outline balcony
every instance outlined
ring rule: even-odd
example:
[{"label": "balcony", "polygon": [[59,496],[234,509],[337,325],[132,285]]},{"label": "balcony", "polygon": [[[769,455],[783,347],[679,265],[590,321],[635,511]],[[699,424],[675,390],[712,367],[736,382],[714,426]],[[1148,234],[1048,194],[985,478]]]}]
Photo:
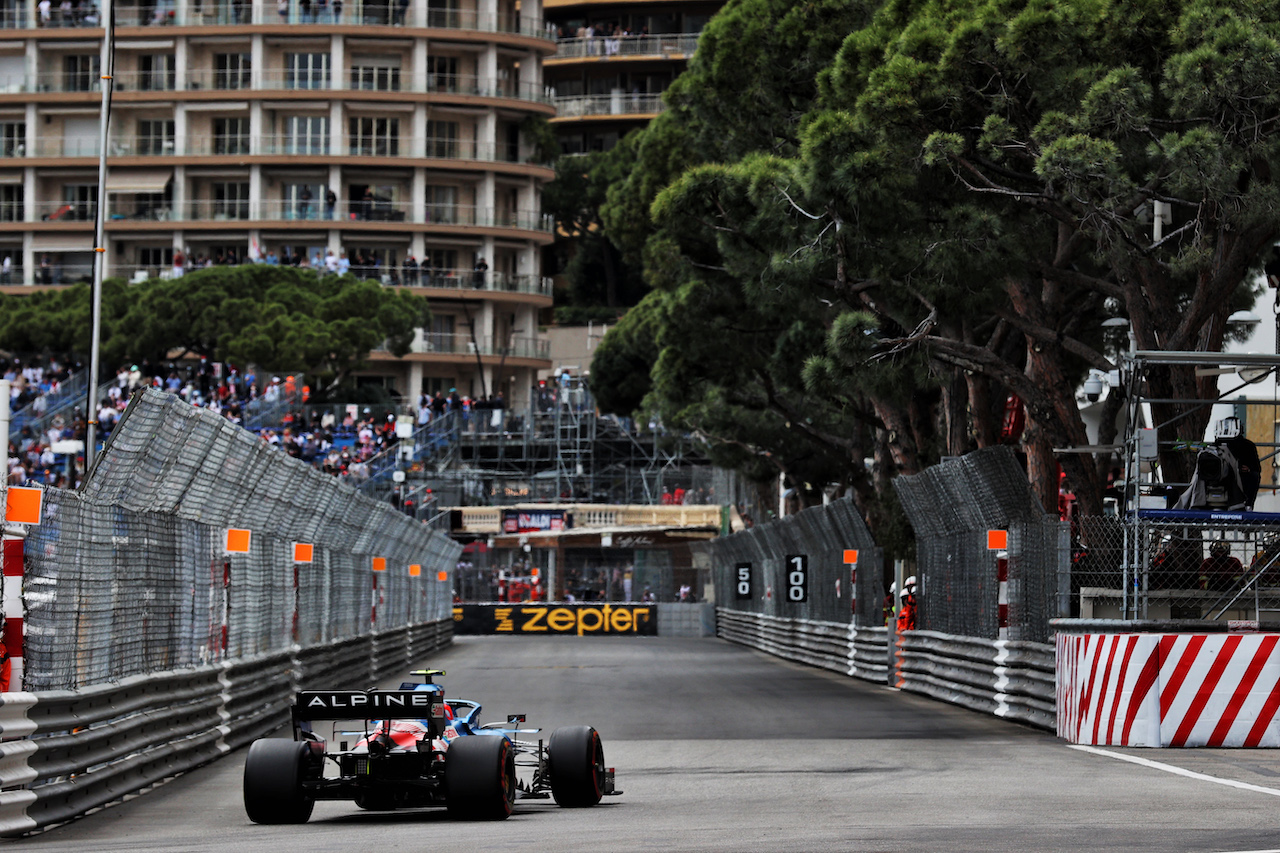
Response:
[{"label": "balcony", "polygon": [[[499,228],[551,233],[554,227],[554,217],[535,211],[517,211],[462,205],[444,205],[428,204],[416,207],[410,202],[376,201],[366,205],[363,201],[341,202],[331,211],[322,203],[279,200],[241,201],[195,200],[181,205],[133,200],[128,193],[112,193],[107,209],[107,218],[115,230],[130,222],[216,222],[237,221],[259,223],[297,222],[330,222],[339,227],[361,223],[386,223]],[[55,222],[92,222],[97,212],[94,202],[70,202],[48,201],[28,205],[36,221]]]},{"label": "balcony", "polygon": [[661,95],[651,94],[634,94],[616,93],[605,95],[575,96],[558,97],[553,99],[558,113],[553,120],[576,118],[616,116],[620,117],[653,115],[662,112],[665,108]]},{"label": "balcony", "polygon": [[[552,294],[552,278],[528,274],[509,274],[491,271],[480,280],[472,270],[443,269],[428,271],[407,284],[413,287],[441,290],[471,290],[479,292],[531,294],[550,298]],[[60,263],[61,254],[56,253],[36,253],[36,269],[26,270],[16,265],[21,261],[20,253],[12,253],[15,266],[11,273],[11,281],[0,284],[34,285],[72,284],[93,279],[93,266],[88,263]],[[104,276],[121,278],[132,283],[139,283],[152,279],[170,279],[175,275],[169,266],[122,264],[109,266]],[[430,336],[414,352],[461,353],[472,354],[469,336],[447,335],[434,339]],[[394,276],[380,268],[354,269],[350,272],[360,278],[380,280],[389,285],[406,284],[399,280],[399,268]],[[508,355],[543,358],[538,348],[525,345],[524,338],[512,343]],[[481,355],[502,354],[491,347],[481,350]],[[47,266],[41,266],[42,255],[48,259]]]},{"label": "balcony", "polygon": [[550,341],[536,338],[519,337],[496,340],[492,337],[478,337],[474,339],[468,334],[425,333],[417,337],[411,347],[410,352],[419,354],[458,355],[467,357],[484,356],[549,360]]},{"label": "balcony", "polygon": [[553,60],[588,58],[593,59],[630,58],[670,59],[675,58],[686,58],[694,53],[699,34],[686,34],[611,36],[597,36],[590,38],[573,38],[561,39],[556,42],[557,50]]},{"label": "balcony", "polygon": [[[151,137],[118,137],[110,141],[109,154],[116,157],[127,156],[167,157],[174,156],[239,156],[253,155],[286,157],[331,155],[330,136],[297,138],[274,135],[265,137],[217,137],[204,134],[176,140]],[[505,143],[482,143],[468,139],[389,136],[381,139],[350,141],[343,145],[340,154],[351,157],[389,157],[513,163],[519,162],[517,148]],[[4,148],[4,157],[22,158],[98,157],[100,147],[96,138],[51,136],[40,135],[33,151],[23,142]]]},{"label": "balcony", "polygon": [[[351,84],[350,72],[312,77],[306,74],[274,69],[254,75],[249,72],[206,69],[188,69],[185,73],[185,84],[178,83],[179,75],[165,72],[116,72],[113,91],[125,93],[148,92],[172,92],[181,84],[188,91],[225,92],[342,92],[346,100],[359,99],[361,91],[369,94],[369,101],[379,101],[384,94],[437,94],[510,99],[545,105],[553,104],[551,89],[540,85],[472,75],[419,75],[405,69],[396,85],[382,88]],[[15,75],[0,78],[0,94],[39,93],[100,93],[100,77],[96,74],[57,72],[43,72],[30,77]]]},{"label": "balcony", "polygon": [[[281,15],[275,2],[264,0],[257,2],[179,3],[174,0],[158,0],[154,4],[112,6],[116,27],[195,27],[263,25],[308,25],[334,27],[399,27],[439,29],[519,35],[552,40],[554,35],[540,18],[459,10],[429,9],[413,4],[402,19],[397,8],[371,3],[367,7],[359,0],[345,1],[341,16],[334,16],[330,3],[319,13],[317,3],[311,3],[310,14],[304,16],[296,0]],[[41,21],[37,12],[28,16],[26,8],[0,10],[0,30],[58,29],[65,28],[93,29],[100,25],[96,9],[85,3],[77,13],[64,16],[55,5],[47,21]]]}]

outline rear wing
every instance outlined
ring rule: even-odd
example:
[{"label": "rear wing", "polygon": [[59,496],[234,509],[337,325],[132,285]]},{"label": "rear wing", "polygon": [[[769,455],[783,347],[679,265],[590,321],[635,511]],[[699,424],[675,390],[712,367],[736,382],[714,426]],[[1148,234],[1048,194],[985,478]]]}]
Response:
[{"label": "rear wing", "polygon": [[324,690],[298,692],[292,711],[293,721],[380,719],[412,719],[441,720],[444,715],[442,695],[433,691],[385,690],[351,691]]}]

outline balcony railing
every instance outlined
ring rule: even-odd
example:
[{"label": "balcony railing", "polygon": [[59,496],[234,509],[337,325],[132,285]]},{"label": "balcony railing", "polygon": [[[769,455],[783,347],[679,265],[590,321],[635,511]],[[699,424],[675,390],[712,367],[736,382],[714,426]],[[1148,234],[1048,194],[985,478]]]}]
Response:
[{"label": "balcony railing", "polygon": [[[106,216],[114,226],[129,222],[213,222],[230,221],[261,222],[408,223],[432,225],[506,228],[550,233],[554,226],[554,217],[535,211],[515,211],[463,205],[428,204],[416,206],[409,202],[375,201],[368,203],[361,201],[340,202],[331,209],[321,201],[262,200],[256,203],[238,200],[193,200],[181,205],[136,200],[132,194],[111,194]],[[16,205],[16,210],[30,209],[36,221],[91,222],[96,214],[96,205],[91,202],[72,203],[52,201]]]},{"label": "balcony railing", "polygon": [[[406,282],[402,268],[352,267],[350,273],[360,278],[376,280],[391,286],[402,285],[434,289],[458,289],[552,296],[552,278],[528,274],[510,274],[491,271],[480,277],[471,270],[452,269],[428,270]],[[28,270],[16,265],[21,260],[20,253],[15,253],[9,281],[0,284],[31,285],[42,284],[72,284],[92,279],[93,265],[86,263],[63,264],[58,253],[37,253],[34,268]],[[110,265],[104,275],[136,283],[152,279],[169,279],[175,275],[170,265]],[[432,344],[437,348],[427,349],[425,345],[414,351],[425,352],[470,352],[468,336],[447,335]],[[537,351],[528,347],[513,347],[509,355]],[[457,337],[466,337],[467,342],[455,342]],[[483,350],[481,354],[493,354]]]},{"label": "balcony railing", "polygon": [[[227,72],[210,69],[189,69],[185,74],[185,88],[190,91],[252,91],[271,92],[338,91],[346,93],[366,92],[429,93],[512,99],[541,104],[553,104],[552,90],[541,85],[472,75],[418,75],[406,68],[396,84],[378,87],[352,83],[349,69],[320,76],[275,69],[265,71],[256,76],[246,71]],[[45,71],[28,78],[20,75],[0,76],[0,93],[49,92],[65,93],[70,92],[93,93],[100,91],[100,75],[81,72]],[[115,92],[171,92],[177,87],[178,74],[165,72],[135,72],[116,72],[113,78]],[[348,94],[347,99],[360,96]]]},{"label": "balcony railing", "polygon": [[607,95],[577,96],[563,96],[554,98],[557,113],[556,118],[563,118],[593,116],[615,116],[648,115],[658,113],[665,109],[661,95],[616,93]]},{"label": "balcony railing", "polygon": [[[457,30],[522,35],[551,40],[554,36],[543,21],[535,17],[461,10],[429,9],[423,4],[412,4],[403,14],[392,4],[364,3],[359,0],[344,1],[341,13],[335,16],[331,0],[323,5],[313,0],[304,16],[300,3],[293,0],[282,15],[274,0],[215,2],[156,0],[156,2],[113,7],[116,27],[137,27],[269,25],[389,26]],[[0,9],[0,29],[69,28],[94,28],[100,26],[97,8],[86,3],[72,13],[65,14],[55,5],[46,21],[38,13],[28,14],[26,7]]]},{"label": "balcony railing", "polygon": [[509,338],[478,337],[474,339],[468,334],[425,333],[418,336],[411,346],[411,353],[475,356],[501,356],[540,359],[549,359],[549,341],[536,338],[519,337]]},{"label": "balcony railing", "polygon": [[569,38],[557,40],[556,58],[583,58],[638,57],[654,58],[691,55],[696,49],[698,34],[686,34],[609,36],[596,36],[589,38]]},{"label": "balcony railing", "polygon": [[[328,156],[332,153],[331,136],[308,136],[303,138],[280,136],[261,137],[197,135],[175,140],[153,137],[118,137],[110,141],[109,152],[112,156],[241,156],[252,155],[275,156]],[[506,143],[481,143],[468,139],[388,136],[380,139],[345,141],[338,153],[352,157],[391,157],[519,163],[518,148]],[[3,156],[16,158],[35,157],[98,157],[99,147],[97,138],[48,136],[38,136],[33,152],[24,142],[4,147]]]}]

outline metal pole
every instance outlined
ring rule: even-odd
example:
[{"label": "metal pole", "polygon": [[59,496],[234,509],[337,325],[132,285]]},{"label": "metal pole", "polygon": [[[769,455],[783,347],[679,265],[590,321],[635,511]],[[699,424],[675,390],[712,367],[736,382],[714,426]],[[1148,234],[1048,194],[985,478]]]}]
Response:
[{"label": "metal pole", "polygon": [[4,463],[7,468],[1,473],[7,478],[8,448],[11,414],[11,382],[0,377],[0,434],[3,438],[5,443],[4,456]]},{"label": "metal pole", "polygon": [[106,186],[113,62],[113,28],[111,0],[103,0],[100,4],[101,21],[104,31],[100,55],[101,101],[100,130],[100,146],[94,251],[95,255],[92,289],[92,324],[89,374],[87,386],[86,414],[85,473],[91,470],[95,459],[97,438],[97,413],[98,381],[100,373],[101,298],[106,262],[105,229],[105,213],[107,202]]}]

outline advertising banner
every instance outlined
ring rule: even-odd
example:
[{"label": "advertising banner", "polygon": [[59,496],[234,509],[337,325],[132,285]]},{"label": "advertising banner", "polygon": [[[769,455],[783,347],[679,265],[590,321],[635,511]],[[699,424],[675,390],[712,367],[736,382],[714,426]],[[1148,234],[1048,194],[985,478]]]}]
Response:
[{"label": "advertising banner", "polygon": [[502,510],[502,530],[504,534],[531,533],[554,531],[560,531],[572,526],[566,523],[566,510]]},{"label": "advertising banner", "polygon": [[658,632],[658,613],[655,604],[599,603],[563,604],[456,604],[453,609],[454,633],[460,635],[495,634],[630,635],[656,636]]}]

